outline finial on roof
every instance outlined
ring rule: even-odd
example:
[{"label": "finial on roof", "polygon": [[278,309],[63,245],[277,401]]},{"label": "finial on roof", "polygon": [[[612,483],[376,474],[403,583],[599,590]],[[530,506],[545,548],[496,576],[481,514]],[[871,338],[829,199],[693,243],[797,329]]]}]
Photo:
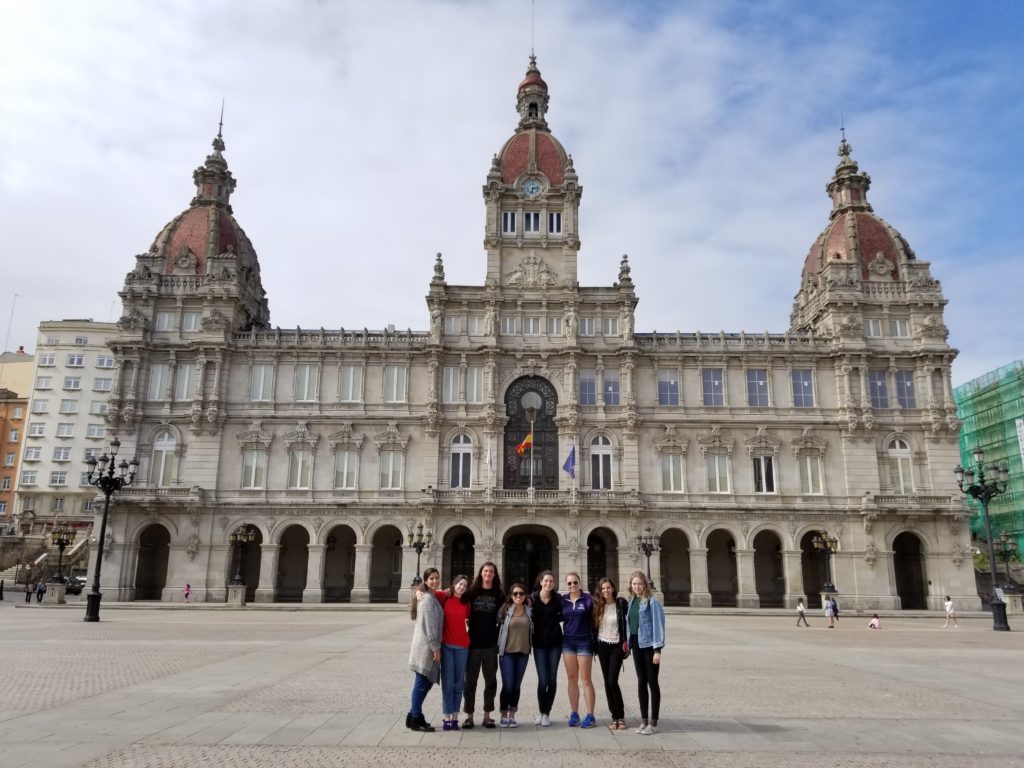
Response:
[{"label": "finial on roof", "polygon": [[222,103],[219,122],[218,125],[218,131],[212,145],[217,152],[224,152],[225,146],[222,135],[224,111],[225,103],[226,99],[222,98]]}]

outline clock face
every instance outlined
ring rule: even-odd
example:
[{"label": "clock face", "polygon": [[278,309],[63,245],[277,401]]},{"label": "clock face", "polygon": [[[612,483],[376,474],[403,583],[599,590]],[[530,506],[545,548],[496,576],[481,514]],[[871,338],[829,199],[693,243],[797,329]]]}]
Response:
[{"label": "clock face", "polygon": [[542,184],[536,179],[527,179],[522,185],[522,190],[525,196],[529,198],[535,198],[542,192]]}]

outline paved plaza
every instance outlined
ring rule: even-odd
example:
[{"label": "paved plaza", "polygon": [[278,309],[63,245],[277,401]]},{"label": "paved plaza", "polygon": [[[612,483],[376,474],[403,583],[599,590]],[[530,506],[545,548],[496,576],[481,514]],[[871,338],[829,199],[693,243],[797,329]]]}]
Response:
[{"label": "paved plaza", "polygon": [[[559,691],[557,724],[545,730],[533,726],[535,674],[527,672],[518,730],[417,734],[403,728],[411,677],[406,665],[412,622],[395,609],[237,610],[202,605],[153,608],[104,605],[100,624],[84,624],[81,603],[66,607],[17,606],[11,592],[0,609],[0,764],[5,768],[79,766],[110,768],[117,766],[455,766],[641,766],[854,766],[1024,766],[1024,632],[994,633],[989,618],[962,618],[960,630],[942,630],[942,616],[885,618],[883,631],[869,631],[866,617],[845,615],[838,630],[827,630],[821,617],[812,616],[810,629],[796,629],[790,615],[670,615],[664,664],[661,732],[652,737],[609,731],[599,672],[595,669],[600,727],[587,731],[564,726],[564,686]],[[637,717],[634,676],[629,661],[622,680],[630,721]],[[425,714],[439,726],[440,691],[429,694]]]}]

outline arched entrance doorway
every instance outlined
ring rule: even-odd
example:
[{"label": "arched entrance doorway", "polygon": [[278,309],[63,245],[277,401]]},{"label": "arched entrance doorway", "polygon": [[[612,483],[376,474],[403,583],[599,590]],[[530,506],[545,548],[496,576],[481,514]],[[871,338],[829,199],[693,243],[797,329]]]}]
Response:
[{"label": "arched entrance doorway", "polygon": [[301,602],[307,575],[309,534],[305,527],[298,525],[291,525],[282,532],[278,557],[278,573],[275,600],[281,602]]},{"label": "arched entrance doorway", "polygon": [[377,530],[372,539],[372,545],[369,589],[371,602],[397,602],[402,576],[403,537],[401,531],[396,526],[386,525]]},{"label": "arched entrance doorway", "polygon": [[920,539],[914,533],[904,532],[896,536],[893,542],[893,564],[896,590],[900,600],[901,608],[905,610],[921,610],[927,607],[926,594],[927,596],[923,546]]},{"label": "arched entrance doorway", "polygon": [[606,577],[610,578],[619,590],[623,589],[619,583],[618,542],[614,533],[606,528],[598,528],[589,534],[587,541],[587,582],[586,589],[593,593],[599,580]]},{"label": "arched entrance doorway", "polygon": [[135,583],[135,600],[161,600],[166,583],[169,554],[170,534],[164,526],[159,524],[150,524],[140,534]]},{"label": "arched entrance doorway", "polygon": [[323,588],[325,602],[349,602],[354,579],[355,559],[355,545],[356,539],[354,531],[346,525],[337,525],[330,530],[325,543]]},{"label": "arched entrance doorway", "polygon": [[[661,579],[665,605],[690,606],[691,579],[689,539],[685,533],[678,529],[668,529],[660,536]],[[624,593],[628,593],[628,584],[625,589],[619,589]]]},{"label": "arched entrance doorway", "polygon": [[763,530],[756,535],[753,542],[754,556],[755,585],[759,598],[759,608],[784,608],[785,580],[783,565],[781,539],[773,531]]},{"label": "arched entrance doorway", "polygon": [[466,526],[456,526],[446,532],[444,539],[444,566],[442,570],[443,587],[447,587],[456,575],[464,575],[468,577],[471,583],[475,575],[475,539],[471,531]]},{"label": "arched entrance doorway", "polygon": [[[510,489],[526,489],[530,487],[537,489],[557,490],[560,470],[558,436],[558,429],[554,421],[557,411],[557,394],[553,386],[546,379],[535,376],[527,376],[514,381],[505,393],[506,414],[508,418],[504,433],[503,470],[503,487]],[[517,450],[531,431],[530,408],[534,408],[535,412],[532,424],[533,444],[520,455]]]},{"label": "arched entrance doorway", "polygon": [[815,549],[812,542],[817,532],[809,531],[803,535],[800,541],[801,557],[801,567],[807,606],[809,608],[822,608],[822,600],[821,596],[826,580],[824,571],[825,565],[823,553]]},{"label": "arched entrance doorway", "polygon": [[[544,570],[555,571],[553,553],[557,545],[557,540],[553,531],[544,526],[516,526],[506,534],[504,541],[504,564],[503,585],[508,586],[517,581],[526,585],[529,591],[535,588],[537,575]],[[556,590],[558,587],[558,577],[556,573]]]},{"label": "arched entrance doorway", "polygon": [[707,539],[707,562],[709,591],[711,595],[712,607],[735,607],[737,603],[737,566],[735,556],[735,543],[733,537],[727,530],[719,529],[710,533]]}]

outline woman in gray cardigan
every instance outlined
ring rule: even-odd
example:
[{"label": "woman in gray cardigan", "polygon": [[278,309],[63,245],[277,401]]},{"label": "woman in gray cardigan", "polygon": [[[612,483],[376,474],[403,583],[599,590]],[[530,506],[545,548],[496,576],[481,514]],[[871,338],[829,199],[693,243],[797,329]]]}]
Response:
[{"label": "woman in gray cardigan", "polygon": [[422,711],[422,705],[431,687],[439,682],[443,619],[443,610],[435,596],[434,589],[440,581],[437,569],[429,568],[423,573],[423,580],[413,593],[410,608],[410,614],[415,623],[409,658],[409,667],[414,673],[410,710],[405,725],[413,731],[434,732],[435,728],[425,721]]}]

